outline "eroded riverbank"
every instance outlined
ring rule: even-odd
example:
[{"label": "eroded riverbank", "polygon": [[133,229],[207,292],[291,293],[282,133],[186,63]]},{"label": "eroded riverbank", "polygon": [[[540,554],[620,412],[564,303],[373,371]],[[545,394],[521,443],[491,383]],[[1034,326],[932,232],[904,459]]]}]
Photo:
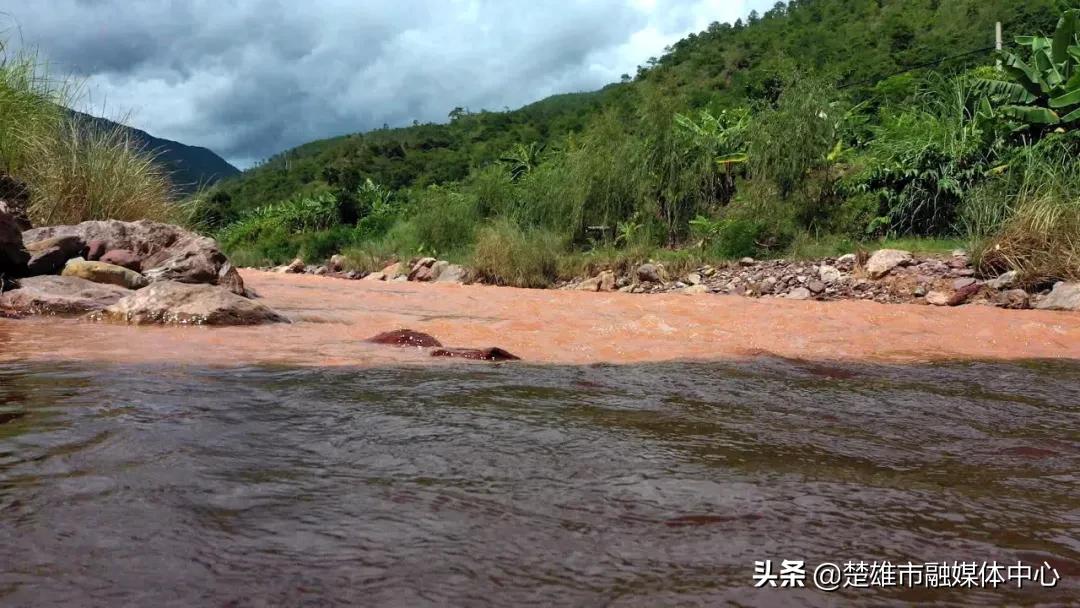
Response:
[{"label": "eroded riverbank", "polygon": [[766,354],[789,358],[834,361],[914,362],[948,359],[1014,360],[1019,359],[1080,359],[1080,314],[1044,311],[1009,311],[978,305],[949,309],[850,301],[828,303],[677,294],[638,295],[451,285],[343,281],[314,276],[243,271],[243,280],[270,306],[294,320],[292,324],[226,328],[136,327],[54,318],[0,319],[0,360],[52,360],[130,363],[188,363],[206,365],[278,364],[314,366],[374,366],[388,362],[429,361],[424,353],[374,346],[363,341],[380,332],[406,327],[435,335],[445,343],[465,347],[500,346],[533,363],[574,364],[736,359]]}]

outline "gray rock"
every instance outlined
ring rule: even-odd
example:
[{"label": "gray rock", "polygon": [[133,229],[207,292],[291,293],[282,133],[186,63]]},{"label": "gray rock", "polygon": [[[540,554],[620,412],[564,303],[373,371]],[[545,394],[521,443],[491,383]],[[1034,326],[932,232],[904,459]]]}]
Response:
[{"label": "gray rock", "polygon": [[640,265],[636,272],[639,281],[645,283],[659,283],[663,282],[663,278],[661,270],[657,265],[650,263]]},{"label": "gray rock", "polygon": [[926,302],[935,306],[949,306],[950,295],[939,291],[930,291],[925,297]]},{"label": "gray rock", "polygon": [[173,281],[159,281],[120,300],[96,314],[96,318],[140,325],[149,324],[192,325],[249,325],[279,322],[288,322],[286,318],[262,304],[235,294],[223,287],[180,283]]},{"label": "gray rock", "polygon": [[1080,283],[1073,283],[1059,282],[1054,287],[1051,293],[1039,300],[1035,305],[1035,309],[1046,310],[1060,310],[1075,311],[1080,310]]},{"label": "gray rock", "polygon": [[438,283],[465,283],[468,279],[468,271],[462,266],[454,264],[447,264],[439,273],[435,280]]},{"label": "gray rock", "polygon": [[303,260],[299,258],[294,258],[288,265],[284,266],[282,272],[290,274],[300,274],[306,272],[306,265]]},{"label": "gray rock", "polygon": [[961,290],[966,288],[977,283],[976,279],[969,277],[965,278],[961,278],[957,279],[953,282],[953,290]]},{"label": "gray rock", "polygon": [[1000,292],[994,299],[994,304],[1002,308],[1013,309],[1025,309],[1030,308],[1030,296],[1024,289],[1011,289]]},{"label": "gray rock", "polygon": [[827,284],[833,284],[839,282],[842,277],[842,273],[837,267],[828,265],[823,265],[818,268],[818,275],[820,280]]},{"label": "gray rock", "polygon": [[996,278],[986,282],[986,285],[991,288],[1000,290],[1012,288],[1017,282],[1019,278],[1019,272],[1014,270],[1015,271],[1009,271],[1001,275]]},{"label": "gray rock", "polygon": [[434,262],[430,268],[430,276],[432,281],[436,281],[439,277],[451,264],[447,261],[442,260]]},{"label": "gray rock", "polygon": [[702,276],[697,273],[689,273],[686,278],[686,283],[692,286],[702,283]]},{"label": "gray rock", "polygon": [[21,279],[17,289],[0,294],[0,307],[26,314],[59,315],[77,315],[103,309],[114,304],[133,292],[123,287],[93,282],[77,277],[65,277],[53,275],[44,275]]},{"label": "gray rock", "polygon": [[813,296],[810,290],[804,287],[799,287],[794,289],[785,296],[785,298],[793,300],[808,300]]},{"label": "gray rock", "polygon": [[751,257],[744,257],[739,260],[739,265],[746,267],[752,266],[756,264],[756,261]]},{"label": "gray rock", "polygon": [[889,249],[883,249],[877,251],[871,256],[866,265],[866,269],[870,277],[874,279],[878,279],[884,276],[898,266],[905,265],[912,261],[912,254],[908,251]]},{"label": "gray rock", "polygon": [[836,261],[834,266],[843,271],[849,272],[854,269],[857,262],[857,256],[852,253],[841,255]]},{"label": "gray rock", "polygon": [[811,293],[815,294],[815,295],[823,293],[825,291],[826,287],[825,283],[819,280],[813,280],[807,283],[807,287]]}]

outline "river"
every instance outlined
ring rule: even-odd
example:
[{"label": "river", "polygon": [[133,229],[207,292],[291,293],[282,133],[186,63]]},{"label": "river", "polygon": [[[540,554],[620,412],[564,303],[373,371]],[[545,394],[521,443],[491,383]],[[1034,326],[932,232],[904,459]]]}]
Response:
[{"label": "river", "polygon": [[[905,605],[934,601],[952,605],[1073,605],[1080,593],[1080,373],[1074,315],[981,310],[942,311],[902,306],[751,302],[734,298],[611,296],[478,288],[373,287],[307,277],[283,280],[251,274],[247,278],[268,302],[299,321],[291,326],[221,330],[128,328],[69,321],[0,321],[0,606],[292,606],[297,605],[460,606],[758,606]],[[830,593],[813,588],[754,588],[755,561],[828,562],[986,562],[1046,564],[1061,576],[1057,586],[994,589],[852,588]],[[499,365],[432,362],[421,353],[362,344],[358,338],[404,324],[431,331],[453,346],[504,346],[527,360]],[[874,324],[896,333],[854,337]]]}]

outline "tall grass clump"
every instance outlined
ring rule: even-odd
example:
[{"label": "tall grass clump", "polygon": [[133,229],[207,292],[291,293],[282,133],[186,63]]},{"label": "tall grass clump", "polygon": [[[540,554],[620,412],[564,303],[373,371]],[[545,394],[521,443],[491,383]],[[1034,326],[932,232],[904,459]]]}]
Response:
[{"label": "tall grass clump", "polygon": [[557,277],[560,256],[566,251],[562,239],[549,230],[540,228],[523,228],[508,219],[500,219],[481,228],[478,232],[472,256],[472,265],[478,277],[488,282],[516,287],[535,288],[548,287]]},{"label": "tall grass clump", "polygon": [[34,55],[26,52],[10,53],[0,42],[0,170],[25,183],[30,193],[29,217],[36,224],[75,223],[87,220],[100,219],[177,221],[183,219],[181,209],[173,204],[174,192],[168,175],[158,166],[152,153],[142,150],[123,127],[103,128],[77,118],[65,109],[74,103],[76,86],[69,80],[54,80]]},{"label": "tall grass clump", "polygon": [[[995,229],[989,237],[983,239],[977,252],[980,265],[989,270],[1019,270],[1026,284],[1045,285],[1057,280],[1080,280],[1080,159],[1080,135],[1070,133],[1051,137],[1033,146],[1022,148],[1008,167],[1008,173],[1000,178],[990,191],[998,194],[998,203],[989,208],[1000,218]],[[991,203],[982,200],[978,210],[985,215]]]},{"label": "tall grass clump", "polygon": [[183,209],[175,203],[173,187],[167,173],[156,161],[155,155],[142,150],[125,129],[91,126],[76,118],[65,118],[51,137],[27,141],[27,152],[36,161],[22,173],[33,194],[29,212],[32,221],[39,225],[70,224],[93,219],[112,219],[126,221],[145,219],[170,222],[183,221]]}]

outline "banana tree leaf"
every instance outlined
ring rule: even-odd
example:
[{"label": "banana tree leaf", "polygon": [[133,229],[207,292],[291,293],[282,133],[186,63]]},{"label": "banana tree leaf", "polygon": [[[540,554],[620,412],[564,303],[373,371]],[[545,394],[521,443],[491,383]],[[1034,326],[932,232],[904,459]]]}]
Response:
[{"label": "banana tree leaf", "polygon": [[1074,43],[1076,34],[1080,26],[1080,11],[1076,10],[1069,10],[1064,13],[1059,21],[1052,43],[1052,57],[1054,62],[1058,63],[1062,63],[1067,61],[1069,57],[1068,49],[1070,45]]},{"label": "banana tree leaf", "polygon": [[1066,124],[1074,122],[1080,120],[1080,107],[1072,112],[1061,118],[1060,123]]},{"label": "banana tree leaf", "polygon": [[996,80],[982,79],[977,82],[978,89],[993,97],[1000,98],[1001,102],[1013,104],[1028,104],[1033,102],[1038,98],[1018,83]]},{"label": "banana tree leaf", "polygon": [[1003,52],[999,55],[1002,59],[1002,68],[1009,76],[1033,95],[1038,97],[1047,92],[1049,88],[1043,80],[1036,70],[1027,65],[1024,61],[1014,54],[1007,52]]},{"label": "banana tree leaf", "polygon": [[1046,37],[1033,37],[1031,43],[1032,50],[1037,53],[1042,51],[1051,49],[1053,44],[1051,39]]},{"label": "banana tree leaf", "polygon": [[1028,106],[1004,106],[1001,109],[1004,114],[1030,124],[1050,125],[1054,125],[1059,123],[1061,119],[1056,113],[1051,110],[1044,108]]},{"label": "banana tree leaf", "polygon": [[1078,104],[1080,104],[1080,89],[1075,89],[1065,94],[1051,99],[1049,103],[1050,107],[1055,108],[1063,108]]}]

